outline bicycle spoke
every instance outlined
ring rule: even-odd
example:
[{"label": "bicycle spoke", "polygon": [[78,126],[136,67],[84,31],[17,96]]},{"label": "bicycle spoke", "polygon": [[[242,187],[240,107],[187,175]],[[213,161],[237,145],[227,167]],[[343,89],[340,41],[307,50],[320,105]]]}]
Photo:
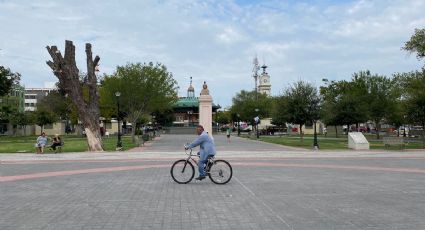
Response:
[{"label": "bicycle spoke", "polygon": [[217,184],[224,184],[231,180],[232,174],[232,169],[229,163],[223,160],[217,160],[213,166],[211,167],[209,176],[212,181]]},{"label": "bicycle spoke", "polygon": [[186,162],[186,160],[178,160],[180,161],[176,161],[173,165],[170,172],[173,179],[175,181],[178,183],[187,183],[191,181],[194,176],[194,169],[193,165],[189,162]]}]

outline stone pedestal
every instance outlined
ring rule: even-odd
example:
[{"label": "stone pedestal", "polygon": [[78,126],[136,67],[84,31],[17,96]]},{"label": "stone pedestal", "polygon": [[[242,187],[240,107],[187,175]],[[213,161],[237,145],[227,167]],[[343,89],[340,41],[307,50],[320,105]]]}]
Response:
[{"label": "stone pedestal", "polygon": [[364,133],[358,132],[349,132],[348,135],[348,147],[351,149],[358,150],[369,149],[369,143],[363,134]]},{"label": "stone pedestal", "polygon": [[204,83],[203,88],[200,95],[199,100],[199,124],[203,126],[204,130],[208,132],[211,137],[212,135],[212,97],[213,96],[209,95],[209,91],[205,82]]}]

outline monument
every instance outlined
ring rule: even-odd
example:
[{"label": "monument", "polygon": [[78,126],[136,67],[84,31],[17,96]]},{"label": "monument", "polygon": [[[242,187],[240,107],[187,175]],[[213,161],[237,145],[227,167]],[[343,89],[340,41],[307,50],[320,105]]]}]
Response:
[{"label": "monument", "polygon": [[350,149],[359,150],[368,150],[369,148],[369,143],[363,134],[364,133],[358,132],[349,132],[348,135],[348,146]]},{"label": "monument", "polygon": [[199,99],[199,124],[203,126],[204,130],[208,132],[211,137],[212,135],[212,97],[209,93],[208,87],[206,83],[207,82],[204,82],[202,91],[201,91]]}]

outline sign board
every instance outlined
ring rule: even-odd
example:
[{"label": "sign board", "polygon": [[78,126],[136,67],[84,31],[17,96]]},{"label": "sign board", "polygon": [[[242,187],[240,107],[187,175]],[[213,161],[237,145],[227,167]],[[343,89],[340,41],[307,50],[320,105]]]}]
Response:
[{"label": "sign board", "polygon": [[365,149],[369,149],[369,143],[363,134],[364,133],[358,132],[349,132],[348,135],[348,147],[351,149],[360,150]]}]

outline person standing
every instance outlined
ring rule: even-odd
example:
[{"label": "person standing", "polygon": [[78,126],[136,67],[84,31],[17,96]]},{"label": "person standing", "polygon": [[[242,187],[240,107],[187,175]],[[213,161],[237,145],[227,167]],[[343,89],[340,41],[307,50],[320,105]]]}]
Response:
[{"label": "person standing", "polygon": [[229,125],[226,131],[226,134],[228,142],[228,143],[232,142],[230,140],[231,131],[232,131],[230,126]]}]

